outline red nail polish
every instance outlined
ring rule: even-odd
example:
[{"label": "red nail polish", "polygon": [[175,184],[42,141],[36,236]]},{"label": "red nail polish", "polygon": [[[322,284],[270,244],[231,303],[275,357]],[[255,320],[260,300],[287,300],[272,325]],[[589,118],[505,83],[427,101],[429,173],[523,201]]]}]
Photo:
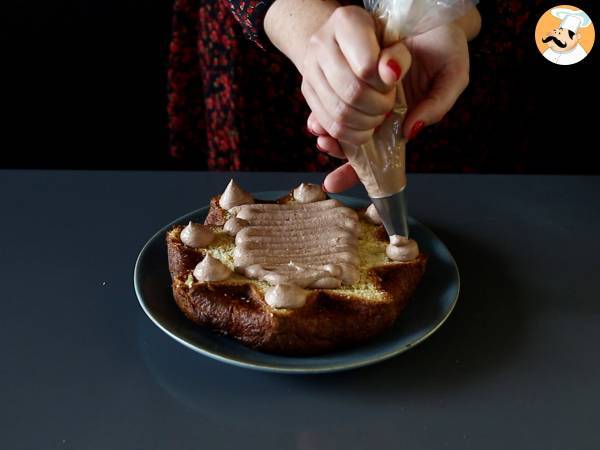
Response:
[{"label": "red nail polish", "polygon": [[387,66],[393,71],[397,81],[398,80],[399,80],[401,76],[402,72],[401,68],[398,63],[395,60],[391,59],[387,61]]},{"label": "red nail polish", "polygon": [[421,131],[424,127],[425,125],[424,121],[420,120],[415,123],[411,129],[409,137],[409,141],[415,138]]}]

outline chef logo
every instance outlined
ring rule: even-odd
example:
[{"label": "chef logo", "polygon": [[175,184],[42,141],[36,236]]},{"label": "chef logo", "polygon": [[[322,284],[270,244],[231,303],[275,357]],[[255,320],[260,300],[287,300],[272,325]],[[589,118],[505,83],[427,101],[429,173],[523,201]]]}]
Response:
[{"label": "chef logo", "polygon": [[538,49],[547,60],[559,65],[571,65],[583,60],[591,50],[594,43],[595,35],[594,27],[590,18],[585,12],[576,7],[567,5],[560,5],[545,12],[539,20],[535,32],[535,38]]}]

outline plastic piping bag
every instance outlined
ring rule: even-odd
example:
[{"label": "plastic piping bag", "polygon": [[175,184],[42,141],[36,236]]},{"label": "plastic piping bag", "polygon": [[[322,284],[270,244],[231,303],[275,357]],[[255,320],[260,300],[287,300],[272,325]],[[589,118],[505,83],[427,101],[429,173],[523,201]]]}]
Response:
[{"label": "plastic piping bag", "polygon": [[[402,127],[407,110],[406,98],[401,82],[397,85],[396,104],[392,112],[374,134],[370,140],[359,146],[341,142],[344,151],[372,199],[388,197],[402,191],[406,185],[405,160],[405,148],[407,139],[402,135]],[[436,27],[450,22],[464,15],[478,1],[474,0],[364,0],[365,7],[374,17],[379,32],[382,49],[405,38],[423,33]]]}]

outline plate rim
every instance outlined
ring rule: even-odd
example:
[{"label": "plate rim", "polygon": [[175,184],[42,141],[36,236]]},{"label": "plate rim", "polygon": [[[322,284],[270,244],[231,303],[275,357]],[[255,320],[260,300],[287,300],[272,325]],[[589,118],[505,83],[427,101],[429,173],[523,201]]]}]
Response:
[{"label": "plate rim", "polygon": [[[134,268],[134,288],[138,302],[144,312],[157,327],[174,340],[195,352],[220,362],[243,368],[275,373],[296,374],[314,374],[338,372],[363,367],[381,362],[403,353],[417,346],[434,334],[447,320],[455,309],[461,291],[461,278],[456,260],[443,241],[430,229],[409,215],[409,219],[421,227],[425,228],[432,236],[444,246],[450,258],[456,277],[456,291],[450,307],[440,321],[429,331],[417,339],[396,349],[383,353],[378,353],[370,358],[365,358],[332,365],[303,367],[283,367],[267,363],[262,364],[244,361],[225,356],[219,353],[209,351],[177,335],[161,323],[151,312],[144,301],[140,284],[140,267],[141,261],[151,245],[165,233],[172,226],[183,221],[190,215],[209,209],[210,204],[184,214],[162,227],[147,240],[137,256]],[[251,193],[256,199],[265,196],[283,195],[288,191],[261,191]],[[368,203],[368,201],[362,198],[333,194],[331,198],[338,198],[341,202],[345,199],[355,202]],[[277,355],[284,358],[286,355]]]}]

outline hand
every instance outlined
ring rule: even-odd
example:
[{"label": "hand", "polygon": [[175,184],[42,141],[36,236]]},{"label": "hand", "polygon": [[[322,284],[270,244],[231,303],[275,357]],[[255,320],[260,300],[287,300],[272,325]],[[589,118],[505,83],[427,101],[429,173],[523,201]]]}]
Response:
[{"label": "hand", "polygon": [[[467,86],[469,79],[469,57],[466,33],[461,27],[455,24],[450,24],[433,29],[426,33],[406,40],[406,45],[412,54],[412,66],[403,82],[409,108],[403,127],[403,134],[411,140],[425,126],[438,122],[451,109],[458,97]],[[320,117],[313,111],[307,122],[308,128],[318,135],[317,144],[319,149],[335,157],[344,158],[344,154],[338,143],[328,131],[326,127],[321,126]],[[324,188],[330,192],[338,192],[348,189],[358,182],[358,176],[347,162],[329,174],[324,181]]]},{"label": "hand", "polygon": [[313,131],[319,130],[319,134],[326,135],[337,146],[337,141],[347,142],[357,145],[364,143],[372,136],[373,130],[383,122],[385,116],[394,106],[396,92],[396,85],[410,65],[410,55],[405,45],[400,43],[381,50],[378,43],[373,19],[367,11],[359,6],[338,7],[322,25],[310,37],[301,63],[297,65],[303,77],[302,92],[312,112],[308,126],[314,125]]}]

